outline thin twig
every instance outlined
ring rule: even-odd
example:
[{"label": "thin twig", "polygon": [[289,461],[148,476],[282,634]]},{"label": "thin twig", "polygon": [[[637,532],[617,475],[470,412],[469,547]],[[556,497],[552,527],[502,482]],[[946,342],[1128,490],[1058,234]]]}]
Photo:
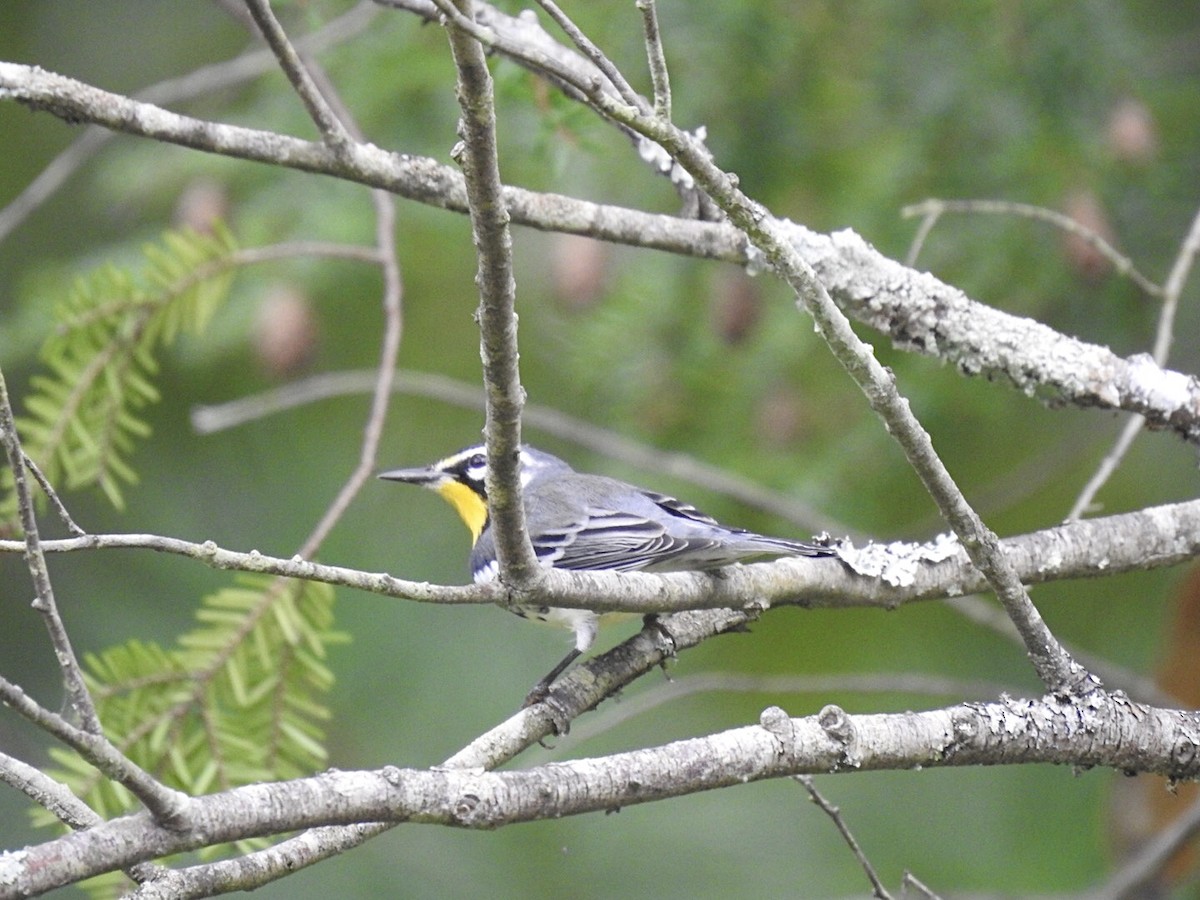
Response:
[{"label": "thin twig", "polygon": [[873,895],[881,900],[891,900],[891,896],[885,887],[843,818],[840,809],[827,801],[815,786],[812,776],[806,775],[798,775],[793,778],[804,787],[811,799],[821,810],[827,814],[862,868],[873,888]]},{"label": "thin twig", "polygon": [[654,114],[660,118],[669,121],[671,117],[671,92],[669,76],[658,20],[655,0],[636,0],[636,5],[642,14],[644,35],[647,53],[648,66],[652,81],[654,97]]},{"label": "thin twig", "polygon": [[[391,396],[403,330],[403,281],[397,252],[395,199],[389,192],[377,189],[370,192],[375,214],[375,246],[369,258],[380,266],[383,277],[382,309],[383,327],[378,364],[374,372],[371,407],[364,427],[358,463],[297,553],[307,559],[315,553],[377,467],[377,456]],[[306,60],[308,69],[320,83],[324,96],[328,97],[331,110],[352,138],[361,140],[360,129],[321,67],[313,60]]]},{"label": "thin twig", "polygon": [[24,535],[24,556],[34,584],[35,596],[33,606],[40,613],[50,638],[61,673],[72,711],[85,730],[96,735],[102,735],[102,728],[64,624],[58,611],[45,557],[41,545],[34,505],[25,476],[25,455],[21,447],[3,373],[0,371],[0,436],[12,473],[20,520]]},{"label": "thin twig", "polygon": [[87,533],[74,521],[65,505],[43,472],[33,459],[27,454],[22,451],[22,457],[26,468],[35,478],[43,492],[70,533],[76,536],[82,536]]},{"label": "thin twig", "polygon": [[[770,606],[802,604],[807,607],[835,608],[856,607],[888,608],[986,589],[986,581],[962,554],[935,564],[923,565],[910,582],[900,585],[858,575],[834,560],[788,560],[729,567],[718,577],[692,572],[656,574],[550,570],[537,591],[531,593],[531,602],[599,611],[645,614],[744,606],[748,597],[760,598]],[[1196,500],[1077,522],[1003,540],[1004,551],[1017,567],[1019,577],[1031,584],[1076,578],[1104,576],[1180,564],[1200,557],[1200,500]],[[215,569],[242,571],[318,581],[391,597],[433,604],[486,604],[504,601],[505,591],[495,584],[443,586],[296,559],[273,557],[254,551],[243,553],[222,548],[210,541],[199,543],[151,534],[92,534],[82,537],[41,541],[44,553],[139,549],[187,557]],[[23,541],[0,539],[0,553],[23,553]]]},{"label": "thin twig", "polygon": [[905,871],[902,881],[902,896],[907,896],[907,887],[912,886],[927,900],[941,900],[941,897],[910,872]]},{"label": "thin twig", "polygon": [[[1200,247],[1200,212],[1198,212],[1176,257],[1162,291],[1163,302],[1160,311],[1153,350],[1153,358],[1161,368],[1166,365],[1173,336],[1174,322],[1180,296]],[[1134,414],[1126,423],[1115,443],[1080,493],[1067,516],[1065,521],[1075,521],[1091,508],[1095,497],[1117,468],[1146,424],[1145,416]]]},{"label": "thin twig", "polygon": [[1153,357],[1161,366],[1166,364],[1173,335],[1173,326],[1179,299],[1186,281],[1191,272],[1197,253],[1200,252],[1200,212],[1194,217],[1188,233],[1173,264],[1163,289],[1164,301],[1159,320],[1155,342],[1152,352]]},{"label": "thin twig", "polygon": [[230,263],[241,265],[257,264],[299,257],[324,257],[378,265],[382,263],[383,257],[378,247],[373,248],[359,245],[320,241],[291,241],[282,243],[250,248],[239,248],[230,257]]},{"label": "thin twig", "polygon": [[[914,267],[926,240],[941,217],[942,210],[940,206],[927,205],[923,212],[923,216],[904,259],[904,264],[909,267]],[[913,206],[901,211],[906,215],[915,212]]]},{"label": "thin twig", "polygon": [[[0,210],[0,243],[59,190],[75,172],[116,134],[102,127],[90,127],[46,166],[15,198]],[[169,106],[212,93],[249,80],[274,69],[277,63],[270,50],[256,49],[224,62],[203,66],[186,75],[157,83],[132,94],[133,99]],[[295,46],[311,52],[318,52],[354,37],[368,27],[379,11],[370,0],[364,1],[315,31],[298,39]]]},{"label": "thin twig", "polygon": [[269,0],[245,0],[246,6],[267,43],[275,55],[281,68],[304,104],[327,145],[340,153],[353,139],[312,80],[304,64],[271,10]]},{"label": "thin twig", "polygon": [[114,781],[124,786],[141,801],[157,822],[173,827],[186,827],[190,799],[186,794],[166,787],[122,754],[101,734],[75,727],[61,716],[46,709],[31,698],[18,686],[0,676],[0,701],[33,724],[60,740]]},{"label": "thin twig", "polygon": [[1075,521],[1096,509],[1094,505],[1095,497],[1119,466],[1130,448],[1145,426],[1146,420],[1144,416],[1133,414],[1126,421],[1118,437],[1078,495],[1065,518],[1067,522]]},{"label": "thin twig", "polygon": [[1200,832],[1200,799],[1197,799],[1186,811],[1144,844],[1124,862],[1100,888],[1084,894],[1085,900],[1127,900],[1131,898],[1147,896],[1144,890],[1162,871],[1185,844]]},{"label": "thin twig", "polygon": [[[552,0],[538,0],[538,4],[546,11],[581,52],[598,68],[617,90],[623,101],[646,115],[652,111],[648,104],[631,86],[620,71],[612,62]],[[576,88],[582,90],[583,86],[576,84]]]},{"label": "thin twig", "polygon": [[[1018,202],[990,200],[950,200],[930,199],[918,204],[914,204],[903,208],[900,213],[905,217],[922,216],[931,224],[943,213],[995,214],[1017,216],[1047,222],[1070,234],[1077,236],[1107,259],[1118,273],[1126,276],[1148,295],[1157,297],[1162,295],[1164,289],[1140,272],[1129,258],[1119,252],[1101,235],[1071,217],[1052,209]],[[915,252],[910,248],[910,256]]]}]

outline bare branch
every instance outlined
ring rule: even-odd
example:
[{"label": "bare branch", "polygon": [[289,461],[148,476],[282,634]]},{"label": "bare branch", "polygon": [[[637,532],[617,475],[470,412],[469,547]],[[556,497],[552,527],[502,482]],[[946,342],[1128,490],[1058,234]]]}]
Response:
[{"label": "bare branch", "polygon": [[[254,50],[228,61],[200,67],[191,73],[155,84],[132,95],[136,100],[166,105],[204,96],[261,75],[275,67],[275,57],[269,50]],[[64,185],[69,177],[113,137],[113,132],[98,128],[90,128],[61,153],[6,206],[0,209],[0,242]],[[296,46],[308,52],[318,52],[345,41],[365,30],[378,13],[373,2],[365,0],[317,30],[298,39]]]},{"label": "bare branch", "polygon": [[1128,257],[1120,253],[1101,235],[1069,216],[1049,208],[1010,201],[992,200],[952,200],[930,199],[921,203],[904,207],[900,214],[906,218],[921,216],[924,220],[919,231],[919,240],[915,240],[907,264],[913,265],[916,255],[929,230],[944,213],[989,214],[1017,216],[1047,222],[1067,233],[1079,237],[1111,263],[1118,274],[1126,276],[1149,296],[1162,296],[1163,288],[1142,274]]},{"label": "bare branch", "polygon": [[24,535],[22,551],[33,582],[35,597],[32,605],[40,613],[52,644],[72,711],[85,729],[94,735],[102,735],[102,728],[64,624],[59,614],[40,538],[34,505],[25,476],[25,455],[21,447],[3,373],[0,371],[0,437],[12,474],[21,525]]},{"label": "bare branch", "polygon": [[655,0],[636,0],[636,5],[642,15],[649,70],[651,75],[654,95],[654,114],[660,118],[669,121],[671,117],[671,92],[669,76],[658,20]]},{"label": "bare branch", "polygon": [[909,872],[905,872],[902,883],[903,887],[902,896],[907,896],[907,888],[910,886],[914,887],[921,895],[929,900],[941,900],[940,896]]},{"label": "bare branch", "polygon": [[811,315],[835,357],[864,392],[868,401],[904,452],[912,467],[961,541],[973,563],[983,572],[1021,633],[1028,655],[1041,680],[1053,691],[1087,691],[1095,680],[1070,657],[1048,628],[1001,549],[996,535],[988,529],[966,500],[936,453],[929,437],[897,389],[893,375],[878,362],[869,348],[859,339],[811,266],[796,251],[784,227],[741,191],[731,177],[712,162],[707,152],[684,132],[658,120],[617,109],[601,95],[594,96],[597,103],[608,103],[610,113],[664,147],[763,252],[778,273],[796,292],[798,300]]},{"label": "bare branch", "polygon": [[[824,236],[787,221],[776,222],[801,258],[810,264],[831,295],[856,319],[890,336],[900,349],[936,356],[969,375],[1003,376],[1024,393],[1040,393],[1077,406],[1120,409],[1145,415],[1151,427],[1170,428],[1192,442],[1200,441],[1200,384],[1192,377],[1158,367],[1144,354],[1123,360],[1107,348],[1067,337],[1044,325],[971,301],[959,290],[884,257],[850,230]],[[69,120],[93,122],[118,130],[214,153],[340,177],[450,210],[466,212],[466,193],[459,173],[428,158],[388,153],[369,146],[351,145],[346,160],[339,160],[326,146],[275,134],[184,117],[27,66],[0,62],[0,100],[10,98]],[[515,223],[698,257],[747,264],[748,247],[744,233],[728,224],[697,221],[592,203],[560,195],[537,193],[509,186],[502,195]]]},{"label": "bare branch", "polygon": [[[1086,699],[1004,700],[921,712],[851,716],[836,707],[826,707],[819,715],[799,718],[776,715],[761,724],[596,759],[569,760],[527,770],[498,772],[440,767],[432,770],[330,771],[305,779],[247,786],[193,799],[188,828],[167,829],[145,814],[127,816],[0,857],[0,897],[22,896],[47,890],[155,856],[241,839],[310,827],[378,820],[485,829],[605,810],[759,780],[803,774],[1035,762],[1107,767],[1187,778],[1200,774],[1200,756],[1177,752],[1200,741],[1200,714],[1155,709],[1096,691]],[[1127,740],[1133,729],[1146,740]]]},{"label": "bare branch", "polygon": [[71,534],[77,536],[85,535],[86,531],[75,522],[61,499],[35,461],[22,451],[22,457],[26,468],[33,476],[63,523]]},{"label": "bare branch", "polygon": [[[1049,394],[1074,406],[1119,409],[1144,415],[1152,427],[1171,428],[1193,442],[1200,440],[1200,384],[1193,378],[1157,367],[1145,354],[1124,360],[1106,348],[1074,339],[1030,319],[1010,315],[970,300],[959,290],[884,257],[849,230],[826,236],[789,222],[775,222],[831,294],[855,318],[890,336],[898,348],[936,356],[968,374],[1005,377],[1023,392]],[[0,62],[0,99],[9,97],[72,121],[91,121],[122,131],[211,152],[344,178],[447,209],[466,212],[467,200],[460,173],[426,158],[399,155],[358,144],[350,146],[347,160],[339,161],[326,146],[275,134],[188,118],[27,66]],[[747,263],[745,234],[727,224],[692,221],[505,186],[504,200],[515,223],[703,258]]]},{"label": "bare branch", "polygon": [[52,779],[40,770],[0,751],[0,781],[21,792],[39,806],[49,811],[62,823],[73,829],[87,828],[100,823],[104,820],[85,803],[77,797],[64,785]]},{"label": "bare branch", "polygon": [[[1160,313],[1152,357],[1158,366],[1165,368],[1173,335],[1174,321],[1179,299],[1196,255],[1200,250],[1200,213],[1197,213],[1177,256],[1162,292],[1163,302]],[[1095,496],[1115,471],[1146,424],[1146,417],[1135,414],[1126,424],[1114,445],[1083,489],[1068,514],[1067,521],[1073,521],[1086,513],[1092,505]]]},{"label": "bare branch", "polygon": [[[76,830],[92,827],[104,821],[100,816],[62,784],[52,779],[40,770],[4,753],[0,753],[0,780],[29,797],[35,803],[44,808],[69,828]],[[127,874],[136,882],[143,882],[166,871],[153,863],[145,862],[128,867]]]},{"label": "bare branch", "polygon": [[245,0],[246,6],[285,74],[300,97],[326,143],[338,154],[353,139],[321,94],[273,13],[268,0]]},{"label": "bare branch", "polygon": [[[629,84],[616,66],[574,23],[552,0],[538,0],[539,4],[578,48],[604,75],[616,88],[621,100],[645,114],[649,114],[652,110],[642,97]],[[583,92],[583,86],[577,83],[575,87]]]},{"label": "bare branch", "polygon": [[1120,866],[1107,883],[1096,890],[1084,894],[1085,900],[1130,900],[1134,898],[1147,896],[1145,891],[1186,843],[1200,832],[1200,801],[1196,801],[1182,814],[1150,840]]},{"label": "bare branch", "polygon": [[[526,526],[520,483],[521,412],[525,395],[520,383],[517,346],[516,287],[512,269],[510,218],[504,199],[496,146],[493,87],[482,45],[459,28],[451,26],[447,32],[457,71],[457,95],[462,115],[460,122],[461,143],[454,154],[462,165],[478,265],[476,283],[480,298],[478,315],[487,406],[485,432],[488,456],[487,485],[489,513],[502,582],[522,587],[535,584],[543,570],[535,557]],[[454,0],[458,10],[446,0],[438,6],[462,19],[472,21],[472,0]]]},{"label": "bare branch", "polygon": [[[29,721],[60,740],[115,782],[123,785],[141,801],[155,820],[169,828],[183,827],[187,824],[191,799],[187,795],[164,786],[118,751],[103,735],[77,728],[58,715],[40,706],[19,687],[0,676],[0,700]],[[0,877],[0,897],[5,882]]]},{"label": "bare branch", "polygon": [[[366,422],[357,465],[298,552],[303,558],[310,558],[315,553],[377,467],[377,456],[393,386],[403,330],[403,282],[397,250],[395,201],[391,193],[376,188],[371,194],[375,215],[375,246],[369,257],[380,266],[383,278],[381,306],[383,325],[379,362],[375,370],[371,387],[372,401]],[[329,104],[329,111],[342,125],[347,135],[356,141],[362,141],[361,130],[322,68],[315,60],[306,59],[305,63]]]},{"label": "bare branch", "polygon": [[[985,588],[986,582],[961,551],[948,559],[914,566],[909,579],[895,585],[881,578],[856,575],[835,559],[790,559],[728,567],[717,575],[693,572],[664,573],[549,570],[536,588],[520,595],[521,603],[643,614],[746,607],[748,597],[769,606],[893,608],[904,603],[975,593]],[[1003,540],[1003,550],[1022,577],[1029,585],[1070,578],[1097,577],[1180,564],[1200,556],[1200,501],[1189,501],[1106,517],[1083,520]],[[243,553],[220,548],[213,541],[195,543],[164,536],[140,534],[92,534],[84,537],[41,541],[43,553],[111,549],[146,549],[190,558],[216,569],[253,572],[319,581],[402,599],[438,604],[484,604],[504,601],[506,594],[497,585],[441,586],[312,562],[300,558],[284,559],[253,552]],[[0,540],[0,553],[23,553],[23,541]]]},{"label": "bare branch", "polygon": [[1188,233],[1176,257],[1163,289],[1164,303],[1161,311],[1152,355],[1155,361],[1161,366],[1165,364],[1169,356],[1170,345],[1173,338],[1173,330],[1175,315],[1180,297],[1187,279],[1191,272],[1197,253],[1200,253],[1200,211],[1193,219]]},{"label": "bare branch", "polygon": [[140,888],[125,895],[126,900],[193,900],[230,892],[232,886],[239,891],[250,891],[346,851],[393,827],[397,823],[369,823],[312,828],[264,849],[250,852],[238,857],[172,870],[162,870],[153,878],[144,881]]},{"label": "bare branch", "polygon": [[874,896],[882,900],[891,900],[891,896],[843,818],[840,809],[828,801],[817,789],[812,777],[808,775],[797,775],[794,779],[803,786],[812,800],[831,820],[863,870],[872,886]]}]

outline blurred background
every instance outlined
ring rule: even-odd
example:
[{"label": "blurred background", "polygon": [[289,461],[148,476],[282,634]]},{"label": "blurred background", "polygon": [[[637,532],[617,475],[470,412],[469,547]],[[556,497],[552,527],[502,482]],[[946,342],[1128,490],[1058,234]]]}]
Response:
[{"label": "blurred background", "polygon": [[[717,161],[772,210],[822,232],[849,226],[887,255],[903,259],[918,227],[900,209],[927,198],[999,198],[1055,208],[1105,235],[1154,281],[1163,281],[1199,204],[1200,17],[1194,4],[1167,2],[906,3],[660,0],[677,123],[706,127]],[[787,518],[527,424],[526,438],[576,464],[680,495],[721,519],[766,533],[927,539],[943,525],[901,455],[778,282],[722,264],[515,229],[522,374],[530,401],[651,447],[683,454],[759,483],[795,508]],[[152,435],[132,455],[140,480],[118,513],[96,492],[66,497],[86,530],[152,532],[285,557],[295,552],[355,464],[369,400],[365,393],[310,404],[208,435],[192,429],[193,409],[240,399],[307,376],[371,368],[380,353],[380,277],[363,264],[310,259],[244,268],[203,339],[185,339],[164,355]],[[838,896],[868,891],[859,869],[827,820],[792,782],[770,782],[600,815],[476,834],[411,825],[258,892],[263,896]],[[654,674],[515,766],[649,745],[755,722],[767,704],[806,716],[833,702],[855,712],[934,708],[958,700],[1040,693],[1021,649],[943,604],[921,603],[891,612],[775,610],[744,635],[725,636],[683,656],[669,671],[679,687],[710,676],[718,687],[649,706],[666,684]],[[106,262],[130,263],[169,226],[225,220],[244,248],[294,240],[373,242],[374,220],[366,189],[120,136],[104,145],[0,241],[0,365],[16,398],[39,372],[38,349],[72,280]],[[1060,893],[1097,885],[1116,864],[1144,797],[1167,798],[1162,782],[1138,777],[1113,805],[1114,772],[1029,767],[818,777],[890,887],[908,870],[939,892]],[[433,765],[515,710],[528,687],[566,650],[568,637],[491,608],[435,608],[340,590],[337,623],[353,640],[333,649],[329,764],[341,768]],[[969,499],[1002,536],[1059,523],[1124,424],[1111,413],[1050,408],[999,383],[966,379],[934,360],[894,351],[881,336],[859,327],[904,390]],[[948,216],[931,233],[917,263],[978,300],[1128,354],[1150,351],[1159,305],[1085,245],[1041,223],[1008,217]],[[43,0],[0,5],[0,59],[33,64],[117,92],[133,92],[234,56],[251,45],[244,29],[216,3]],[[675,213],[679,200],[616,133],[513,64],[495,59],[504,178],[513,184],[658,212]],[[371,142],[448,162],[458,112],[444,33],[403,13],[381,9],[364,29],[318,56]],[[402,366],[419,389],[428,374],[460,380],[468,396],[481,397],[470,228],[465,217],[401,200],[397,235],[406,291]],[[1196,633],[1181,625],[1195,589],[1178,569],[1040,587],[1032,594],[1053,629],[1074,648],[1140,675],[1155,676],[1176,658],[1175,682],[1195,686]],[[57,597],[77,650],[91,653],[134,637],[167,645],[192,624],[198,597],[227,585],[229,577],[181,559],[116,551],[50,559]],[[320,551],[320,561],[442,583],[465,582],[468,535],[450,509],[428,492],[369,483]],[[0,670],[50,706],[58,705],[57,673],[20,559],[0,557]],[[479,439],[479,409],[402,391],[393,401],[379,468],[426,463]],[[1103,514],[1188,498],[1198,490],[1194,452],[1171,435],[1145,434],[1097,500]],[[191,115],[313,138],[314,130],[283,77],[275,71],[171,107]],[[9,203],[84,130],[10,103],[0,104],[0,205]],[[569,3],[564,6],[642,91],[650,90],[634,4]],[[275,4],[292,35],[318,29],[354,4],[316,0]],[[1191,289],[1181,303],[1170,367],[1196,372],[1198,309]],[[7,848],[39,840],[15,791],[0,791],[0,843]],[[43,761],[45,740],[10,714],[0,717],[0,749]],[[912,693],[900,673],[931,676],[943,690]],[[722,680],[721,676],[793,677],[792,683]],[[602,636],[605,648],[633,631],[629,625]]]}]

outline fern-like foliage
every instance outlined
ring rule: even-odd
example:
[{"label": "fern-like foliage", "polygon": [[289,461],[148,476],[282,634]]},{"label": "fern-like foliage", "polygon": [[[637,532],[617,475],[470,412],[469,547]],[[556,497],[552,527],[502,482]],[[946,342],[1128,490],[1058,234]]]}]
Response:
[{"label": "fern-like foliage", "polygon": [[[147,436],[149,428],[137,412],[160,397],[152,381],[158,369],[155,353],[183,332],[199,333],[228,293],[235,245],[230,233],[218,225],[210,235],[189,230],[167,232],[160,243],[144,247],[145,264],[136,272],[109,264],[78,280],[56,312],[57,326],[40,353],[50,372],[33,378],[25,403],[26,415],[17,421],[25,449],[52,482],[70,488],[97,485],[117,508],[122,505],[121,485],[137,479],[127,460],[136,440]],[[0,512],[10,520],[16,504],[9,490]]]},{"label": "fern-like foliage", "polygon": [[[87,680],[107,736],[133,761],[169,785],[194,795],[259,781],[290,778],[313,773],[326,765],[323,724],[330,714],[322,701],[334,680],[324,661],[327,647],[346,638],[333,629],[333,590],[329,585],[257,576],[239,576],[237,585],[206,596],[197,614],[198,626],[181,636],[174,649],[134,640],[85,658]],[[122,814],[138,804],[124,788],[109,781],[72,751],[51,749],[58,770],[52,772],[103,817]],[[40,825],[56,821],[39,808],[32,813]]]}]

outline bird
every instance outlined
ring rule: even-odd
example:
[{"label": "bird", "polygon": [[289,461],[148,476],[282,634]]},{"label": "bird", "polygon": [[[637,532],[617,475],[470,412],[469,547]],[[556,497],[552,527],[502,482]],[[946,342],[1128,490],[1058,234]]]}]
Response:
[{"label": "bird", "polygon": [[[677,571],[710,571],[747,559],[784,556],[829,557],[837,551],[827,543],[772,537],[725,525],[674,497],[602,475],[577,472],[564,460],[526,444],[520,448],[519,477],[530,538],[536,558],[544,565],[569,570],[672,572]],[[475,583],[494,581],[499,569],[486,495],[488,463],[486,446],[476,444],[424,467],[395,469],[379,473],[379,479],[421,486],[437,493],[455,509],[471,533],[470,572]],[[545,697],[552,683],[580,656],[590,650],[602,621],[625,615],[543,606],[511,606],[518,615],[571,629],[575,646],[528,694],[526,706]]]}]

